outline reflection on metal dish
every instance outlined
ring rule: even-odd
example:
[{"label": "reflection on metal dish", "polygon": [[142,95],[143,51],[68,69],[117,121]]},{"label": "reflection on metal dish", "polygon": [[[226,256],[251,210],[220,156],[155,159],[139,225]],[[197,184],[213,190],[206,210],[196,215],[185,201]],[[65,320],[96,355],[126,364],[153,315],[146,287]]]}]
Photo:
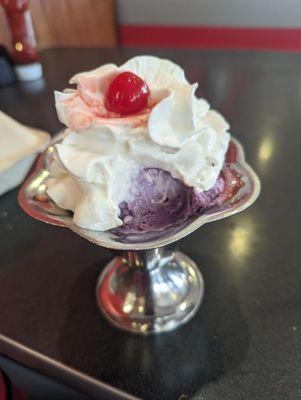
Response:
[{"label": "reflection on metal dish", "polygon": [[167,250],[164,246],[174,243],[191,233],[204,224],[227,217],[242,211],[251,205],[259,195],[260,189],[259,179],[251,168],[245,161],[243,149],[239,142],[232,139],[229,146],[226,161],[239,175],[244,184],[233,196],[199,216],[194,216],[171,227],[150,232],[123,234],[110,231],[103,232],[91,231],[79,227],[74,224],[72,218],[72,213],[60,208],[50,200],[46,193],[46,183],[49,178],[49,163],[52,157],[53,147],[51,146],[39,157],[33,171],[21,188],[19,194],[19,202],[24,211],[35,219],[54,225],[68,228],[94,244],[124,252],[109,263],[98,279],[96,294],[98,304],[106,318],[114,325],[130,332],[145,334],[173,329],[187,322],[196,312],[203,296],[204,286],[202,277],[194,262],[181,253]]}]

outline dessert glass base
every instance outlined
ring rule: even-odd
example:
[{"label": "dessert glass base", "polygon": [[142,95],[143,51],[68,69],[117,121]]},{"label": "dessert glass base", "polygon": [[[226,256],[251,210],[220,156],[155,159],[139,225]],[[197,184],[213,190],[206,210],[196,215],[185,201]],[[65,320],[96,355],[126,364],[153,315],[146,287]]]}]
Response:
[{"label": "dessert glass base", "polygon": [[134,333],[154,333],[172,330],[184,324],[194,316],[200,306],[204,292],[204,281],[198,268],[192,260],[181,252],[163,248],[136,252],[132,251],[124,252],[115,258],[108,264],[100,275],[97,283],[96,294],[97,303],[102,312],[112,325]]},{"label": "dessert glass base", "polygon": [[130,332],[143,334],[163,332],[174,329],[190,320],[197,311],[201,303],[204,292],[204,284],[202,276],[195,263],[182,253],[170,250],[169,245],[177,242],[203,225],[232,215],[242,211],[251,205],[259,195],[260,189],[259,179],[249,165],[245,162],[244,153],[241,145],[236,140],[231,139],[226,158],[227,165],[234,170],[238,179],[243,182],[242,186],[232,197],[226,197],[222,204],[213,207],[200,215],[195,215],[166,228],[150,232],[122,233],[113,230],[104,232],[92,231],[81,228],[74,224],[71,213],[58,207],[46,194],[46,185],[49,178],[49,165],[53,156],[53,147],[51,146],[39,157],[32,172],[22,186],[19,193],[19,202],[24,211],[37,220],[54,225],[67,228],[94,244],[121,252],[105,268],[98,279],[96,294],[97,304],[106,318],[115,326]]}]

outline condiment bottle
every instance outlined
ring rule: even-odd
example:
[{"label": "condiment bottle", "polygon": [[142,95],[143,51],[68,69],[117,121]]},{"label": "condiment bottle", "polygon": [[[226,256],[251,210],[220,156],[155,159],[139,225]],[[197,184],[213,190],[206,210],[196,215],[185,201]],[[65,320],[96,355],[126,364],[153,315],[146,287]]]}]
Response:
[{"label": "condiment bottle", "polygon": [[19,80],[24,81],[28,81],[42,78],[42,69],[36,49],[36,44],[29,7],[29,0],[0,0],[5,10],[12,36],[13,52],[13,57],[15,64],[15,71]]}]

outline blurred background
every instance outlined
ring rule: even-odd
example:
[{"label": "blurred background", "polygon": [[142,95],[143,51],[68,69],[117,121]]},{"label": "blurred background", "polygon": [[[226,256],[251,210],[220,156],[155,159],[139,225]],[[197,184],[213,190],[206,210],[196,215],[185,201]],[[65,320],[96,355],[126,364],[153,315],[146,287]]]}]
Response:
[{"label": "blurred background", "polygon": [[[170,0],[31,0],[30,9],[37,41],[38,49],[69,46],[76,47],[113,47],[118,45],[129,46],[144,46],[219,48],[301,50],[301,7],[300,0],[288,0],[284,2],[279,0]],[[0,43],[10,46],[10,34],[3,10],[0,6]]]}]

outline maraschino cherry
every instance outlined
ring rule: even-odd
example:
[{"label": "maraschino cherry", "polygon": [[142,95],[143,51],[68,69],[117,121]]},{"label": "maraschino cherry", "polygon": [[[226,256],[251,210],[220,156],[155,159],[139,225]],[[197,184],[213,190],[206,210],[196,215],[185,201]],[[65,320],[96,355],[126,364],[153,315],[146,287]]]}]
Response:
[{"label": "maraschino cherry", "polygon": [[141,111],[147,104],[149,95],[150,95],[150,90],[146,82],[138,76],[131,72],[122,72],[111,82],[109,86],[106,94],[105,105],[108,110],[117,113],[121,115],[127,115],[137,113]]}]

